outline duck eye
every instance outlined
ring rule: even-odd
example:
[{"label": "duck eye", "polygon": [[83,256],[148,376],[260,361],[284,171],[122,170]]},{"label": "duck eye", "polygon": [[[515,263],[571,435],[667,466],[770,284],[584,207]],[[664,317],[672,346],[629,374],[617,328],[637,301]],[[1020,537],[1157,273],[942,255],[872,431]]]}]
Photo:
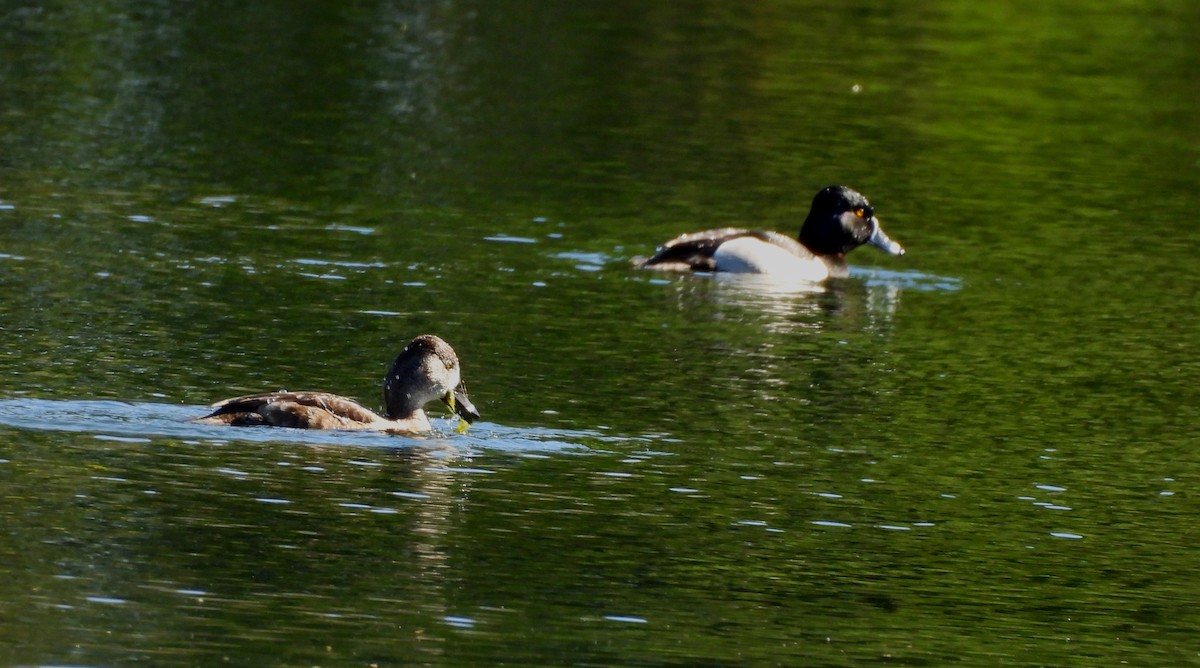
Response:
[{"label": "duck eye", "polygon": [[863,208],[858,208],[854,210],[855,215],[860,218],[864,217],[865,212]]},{"label": "duck eye", "polygon": [[855,215],[860,218],[868,218],[868,219],[873,217],[873,208],[869,206],[858,208],[854,211]]}]

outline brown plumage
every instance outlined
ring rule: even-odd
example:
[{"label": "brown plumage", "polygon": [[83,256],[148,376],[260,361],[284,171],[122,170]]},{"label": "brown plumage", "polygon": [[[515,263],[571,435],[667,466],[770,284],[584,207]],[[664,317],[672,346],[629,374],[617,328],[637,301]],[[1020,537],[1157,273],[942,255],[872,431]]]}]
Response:
[{"label": "brown plumage", "polygon": [[410,434],[428,431],[433,427],[423,409],[425,404],[436,399],[442,400],[467,422],[472,422],[480,416],[467,396],[456,353],[444,340],[432,335],[422,335],[412,340],[393,361],[383,383],[385,414],[380,415],[349,398],[325,392],[272,392],[235,397],[214,403],[212,413],[195,420],[204,424],[239,426],[273,426],[312,429],[366,430]]}]

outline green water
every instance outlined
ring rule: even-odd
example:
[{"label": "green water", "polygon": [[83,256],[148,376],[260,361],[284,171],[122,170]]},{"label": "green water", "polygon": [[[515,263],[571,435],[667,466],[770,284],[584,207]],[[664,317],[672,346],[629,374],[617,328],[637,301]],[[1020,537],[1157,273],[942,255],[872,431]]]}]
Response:
[{"label": "green water", "polygon": [[[1185,2],[635,3],[152,3],[0,4],[0,518],[0,663],[7,665],[553,666],[814,665],[1182,665],[1199,663],[1195,536],[1199,407],[1196,325],[1200,139],[1200,6]],[[855,251],[851,278],[814,291],[782,290],[748,281],[635,272],[628,261],[680,232],[733,224],[796,231],[815,190],[839,182],[864,191],[907,256]],[[385,363],[414,335],[428,331],[454,344],[482,421],[460,436],[446,420],[430,438],[221,429],[186,422],[219,397],[277,388],[334,390],[376,406]]]}]

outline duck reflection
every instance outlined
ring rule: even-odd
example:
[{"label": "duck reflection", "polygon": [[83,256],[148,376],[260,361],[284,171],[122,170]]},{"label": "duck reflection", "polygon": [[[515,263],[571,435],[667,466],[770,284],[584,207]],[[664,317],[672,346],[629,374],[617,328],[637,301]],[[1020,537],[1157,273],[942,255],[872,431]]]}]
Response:
[{"label": "duck reflection", "polygon": [[898,311],[903,287],[895,282],[842,279],[819,283],[785,280],[762,274],[717,273],[689,277],[676,284],[675,301],[680,309],[716,320],[755,321],[768,332],[784,334],[792,332],[820,330],[829,325],[831,318],[847,321],[862,329],[871,330],[886,326]]},{"label": "duck reflection", "polygon": [[[823,404],[855,406],[875,395],[879,374],[888,372],[893,360],[891,331],[907,291],[937,289],[943,284],[918,275],[873,270],[823,282],[783,281],[762,275],[707,273],[684,275],[661,285],[676,314],[665,326],[677,331],[677,340],[687,344],[670,349],[671,372],[689,378],[704,377],[704,385],[693,390],[697,396],[693,401],[673,403],[678,423],[704,422],[715,413],[727,413],[730,425],[744,421],[747,413],[754,416],[755,430],[780,421],[795,421],[795,412],[820,413],[827,419],[841,420]],[[690,416],[692,405],[705,407]]]}]

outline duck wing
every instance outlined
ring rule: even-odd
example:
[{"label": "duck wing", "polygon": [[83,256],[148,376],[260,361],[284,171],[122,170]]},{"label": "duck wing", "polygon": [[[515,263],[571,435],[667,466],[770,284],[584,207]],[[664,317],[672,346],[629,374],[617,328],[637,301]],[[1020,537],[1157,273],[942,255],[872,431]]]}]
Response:
[{"label": "duck wing", "polygon": [[730,239],[746,235],[749,231],[745,229],[731,227],[714,229],[680,235],[659,247],[655,255],[648,259],[640,259],[637,263],[640,268],[673,271],[716,271],[716,264],[713,256],[718,246]]},{"label": "duck wing", "polygon": [[652,258],[637,261],[638,266],[642,268],[676,271],[713,271],[717,269],[714,254],[719,246],[733,239],[745,237],[753,237],[783,248],[800,257],[811,257],[812,253],[795,239],[776,232],[727,227],[680,235],[662,245]]},{"label": "duck wing", "polygon": [[382,420],[380,416],[351,399],[326,392],[272,392],[231,398],[212,404],[212,413],[200,419],[204,421],[238,426],[251,425],[264,425],[324,429],[352,429]]}]

